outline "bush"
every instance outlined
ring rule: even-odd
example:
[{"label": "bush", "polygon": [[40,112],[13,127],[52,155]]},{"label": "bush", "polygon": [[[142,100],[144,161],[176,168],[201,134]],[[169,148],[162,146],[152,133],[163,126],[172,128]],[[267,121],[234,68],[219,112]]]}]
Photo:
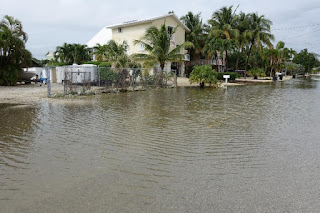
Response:
[{"label": "bush", "polygon": [[264,71],[260,68],[253,68],[249,70],[248,73],[250,76],[257,77],[266,77],[266,75]]},{"label": "bush", "polygon": [[203,65],[205,66],[195,66],[193,71],[191,72],[190,76],[190,80],[191,82],[195,82],[200,83],[200,86],[204,86],[205,83],[214,84],[218,83],[217,82],[216,74],[215,73],[212,69],[212,67],[208,65]]},{"label": "bush", "polygon": [[219,80],[225,80],[223,77],[223,75],[230,75],[230,79],[228,79],[234,81],[234,80],[239,77],[240,77],[240,74],[239,74],[235,72],[215,72],[216,78]]},{"label": "bush", "polygon": [[82,63],[85,64],[92,64],[102,67],[111,67],[112,65],[112,63],[110,62],[94,61],[90,61]]},{"label": "bush", "polygon": [[50,66],[65,66],[70,65],[68,63],[53,61],[51,61],[47,64]]},{"label": "bush", "polygon": [[102,62],[96,61],[87,61],[82,63],[83,64],[91,64],[98,65]]},{"label": "bush", "polygon": [[318,74],[320,72],[320,68],[317,68],[312,70],[312,74]]},{"label": "bush", "polygon": [[17,81],[18,81],[20,76],[21,76],[22,72],[22,70],[13,65],[7,65],[2,68],[0,68],[0,85],[5,86],[15,86]]},{"label": "bush", "polygon": [[110,62],[100,62],[99,66],[102,67],[111,67],[112,65],[112,63]]},{"label": "bush", "polygon": [[113,82],[114,83],[119,77],[119,74],[113,71],[112,69],[105,67],[106,68],[100,69],[100,77],[101,81],[105,83],[107,86],[111,86]]}]

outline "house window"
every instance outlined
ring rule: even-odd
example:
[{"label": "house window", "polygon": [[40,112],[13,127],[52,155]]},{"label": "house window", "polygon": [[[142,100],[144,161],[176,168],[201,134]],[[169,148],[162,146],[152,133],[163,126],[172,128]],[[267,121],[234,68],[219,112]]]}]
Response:
[{"label": "house window", "polygon": [[170,40],[173,41],[174,39],[173,31],[173,27],[168,26],[168,31],[167,29],[168,33],[168,36],[171,36]]},{"label": "house window", "polygon": [[211,57],[213,58],[210,60],[212,60],[212,64],[215,65],[217,64],[217,60],[216,62],[215,57]]},{"label": "house window", "polygon": [[139,52],[143,52],[145,48],[144,47],[142,44],[138,44],[138,47],[137,48]]},{"label": "house window", "polygon": [[122,31],[123,33],[122,28],[118,28],[118,33],[122,33]]},{"label": "house window", "polygon": [[129,47],[128,42],[129,41],[125,40],[122,42],[125,44],[124,49],[125,47],[125,51],[129,51],[130,49],[130,45]]}]

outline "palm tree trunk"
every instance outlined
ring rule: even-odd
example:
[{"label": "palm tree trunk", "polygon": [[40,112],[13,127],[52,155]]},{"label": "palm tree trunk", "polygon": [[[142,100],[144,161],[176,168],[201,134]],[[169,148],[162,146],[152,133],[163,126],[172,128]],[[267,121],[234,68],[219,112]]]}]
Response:
[{"label": "palm tree trunk", "polygon": [[160,63],[161,72],[162,70],[163,72],[165,65],[165,63]]},{"label": "palm tree trunk", "polygon": [[228,72],[228,51],[226,49],[226,72]]},{"label": "palm tree trunk", "polygon": [[219,67],[218,56],[217,58],[217,54],[216,52],[214,56],[216,63],[216,71],[219,72],[220,71]]},{"label": "palm tree trunk", "polygon": [[251,55],[252,48],[253,46],[254,40],[252,40],[251,45],[249,50],[248,55],[246,62],[245,71],[248,71],[248,67],[249,59]]},{"label": "palm tree trunk", "polygon": [[272,78],[273,73],[272,75],[273,71],[273,61],[271,59],[270,64],[271,69],[270,72],[270,78]]},{"label": "palm tree trunk", "polygon": [[239,65],[240,53],[240,47],[237,55],[236,64],[236,70],[238,70]]}]

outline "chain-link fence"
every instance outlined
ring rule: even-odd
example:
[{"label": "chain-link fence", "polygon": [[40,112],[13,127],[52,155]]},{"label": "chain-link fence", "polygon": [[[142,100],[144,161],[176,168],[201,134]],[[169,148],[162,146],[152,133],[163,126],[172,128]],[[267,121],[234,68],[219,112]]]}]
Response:
[{"label": "chain-link fence", "polygon": [[[71,65],[69,66],[47,67],[47,72],[52,72],[51,79],[53,83],[60,83],[64,85],[64,94],[73,94],[86,93],[86,91],[91,90],[93,86],[99,86],[93,90],[100,90],[100,88],[110,88],[118,90],[139,90],[138,86],[143,89],[151,87],[166,87],[175,85],[175,74],[172,70],[167,71],[163,71],[159,69],[135,68],[122,68],[100,67],[93,65]],[[51,87],[48,90],[48,95],[50,98]]]},{"label": "chain-link fence", "polygon": [[75,93],[84,92],[90,90],[91,88],[92,81],[91,80],[91,76],[90,72],[82,72],[78,71],[80,72],[65,72],[63,83],[64,87],[64,94]]},{"label": "chain-link fence", "polygon": [[98,70],[99,74],[100,86],[110,88],[119,88],[123,89],[129,87],[134,87],[141,86],[145,88],[150,87],[164,87],[173,85],[174,75],[173,71],[160,71],[155,69],[151,71],[150,69],[140,68],[120,68],[100,67]]}]

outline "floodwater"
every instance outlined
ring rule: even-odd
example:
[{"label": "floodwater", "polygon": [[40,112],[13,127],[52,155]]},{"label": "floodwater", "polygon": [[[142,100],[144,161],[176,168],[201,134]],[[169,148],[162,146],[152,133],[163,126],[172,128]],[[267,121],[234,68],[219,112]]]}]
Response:
[{"label": "floodwater", "polygon": [[320,208],[320,81],[309,79],[292,79],[290,81],[216,89],[182,88],[96,96],[81,104],[55,103],[42,102],[35,107],[19,107],[8,105],[0,105],[0,212],[255,212],[317,212]]}]

